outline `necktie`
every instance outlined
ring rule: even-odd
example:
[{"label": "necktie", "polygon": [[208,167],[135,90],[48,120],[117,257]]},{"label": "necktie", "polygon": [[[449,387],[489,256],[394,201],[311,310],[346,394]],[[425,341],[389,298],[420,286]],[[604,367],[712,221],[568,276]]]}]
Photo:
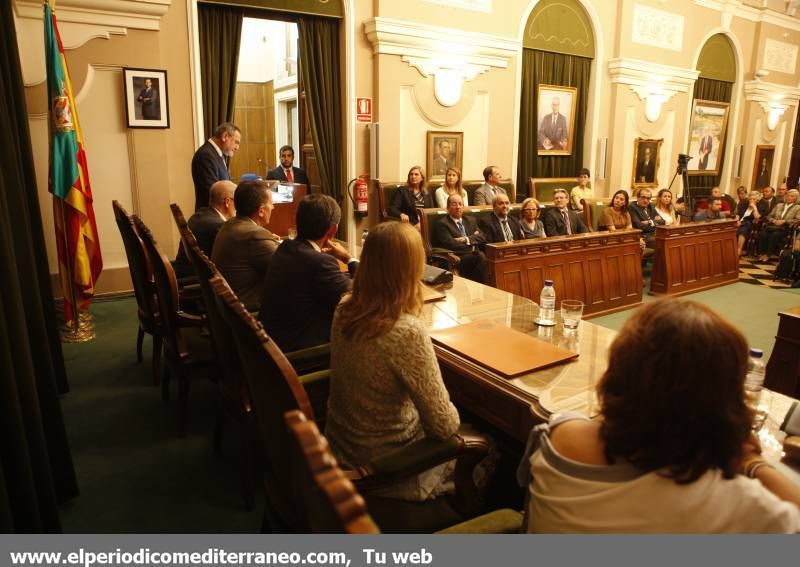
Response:
[{"label": "necktie", "polygon": [[501,221],[501,223],[505,239],[505,241],[510,242],[514,240],[513,235],[508,224],[507,218]]},{"label": "necktie", "polygon": [[291,168],[285,170],[286,178],[287,182],[289,183],[293,183],[293,173]]},{"label": "necktie", "polygon": [[784,219],[787,212],[794,204],[790,204],[792,205],[784,205],[784,208],[781,214],[781,219]]},{"label": "necktie", "polygon": [[554,126],[556,125],[557,115],[555,114],[553,114],[552,123],[553,127]]},{"label": "necktie", "polygon": [[562,216],[566,229],[567,236],[572,234],[569,218],[566,209],[562,209],[561,212]]},{"label": "necktie", "polygon": [[461,221],[460,220],[456,222],[458,228],[462,236],[466,236],[465,228],[464,227]]}]

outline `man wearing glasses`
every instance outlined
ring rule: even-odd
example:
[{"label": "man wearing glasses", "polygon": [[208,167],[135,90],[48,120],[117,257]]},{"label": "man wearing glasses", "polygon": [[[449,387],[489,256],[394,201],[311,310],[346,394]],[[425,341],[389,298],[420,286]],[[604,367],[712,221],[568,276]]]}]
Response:
[{"label": "man wearing glasses", "polygon": [[655,234],[656,226],[665,224],[664,219],[656,213],[654,205],[650,201],[653,193],[648,189],[641,189],[638,194],[635,202],[631,203],[629,209],[633,228],[642,230],[642,235],[647,246],[651,248],[655,238]]}]

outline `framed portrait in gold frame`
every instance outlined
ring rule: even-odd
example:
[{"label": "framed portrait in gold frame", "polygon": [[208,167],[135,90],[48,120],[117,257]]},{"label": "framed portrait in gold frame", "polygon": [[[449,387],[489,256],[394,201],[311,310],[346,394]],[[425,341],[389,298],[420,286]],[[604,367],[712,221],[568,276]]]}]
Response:
[{"label": "framed portrait in gold frame", "polygon": [[729,103],[701,100],[694,100],[692,105],[688,153],[691,157],[687,166],[687,172],[691,175],[718,175],[724,153],[729,107]]},{"label": "framed portrait in gold frame", "polygon": [[549,155],[571,155],[573,150],[574,134],[574,128],[578,91],[576,87],[569,87],[540,84],[538,88],[537,99],[537,152],[538,156]]},{"label": "framed portrait in gold frame", "polygon": [[463,174],[463,132],[441,131],[427,131],[426,167],[428,180],[443,181],[448,168],[455,167]]},{"label": "framed portrait in gold frame", "polygon": [[771,186],[773,163],[775,149],[775,145],[757,145],[754,162],[751,186],[751,190],[760,190],[767,186]]},{"label": "framed portrait in gold frame", "polygon": [[636,138],[634,142],[634,149],[632,179],[632,189],[645,188],[653,188],[658,187],[658,169],[660,162],[660,149],[664,139],[654,139]]}]

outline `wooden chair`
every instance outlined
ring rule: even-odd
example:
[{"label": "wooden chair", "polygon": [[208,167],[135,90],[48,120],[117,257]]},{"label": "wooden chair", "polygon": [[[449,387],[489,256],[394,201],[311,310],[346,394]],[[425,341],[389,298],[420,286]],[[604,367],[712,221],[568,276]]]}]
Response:
[{"label": "wooden chair", "polygon": [[138,326],[136,347],[137,353],[137,359],[140,363],[143,358],[143,340],[145,332],[152,337],[153,344],[152,353],[152,371],[154,384],[158,385],[160,381],[161,354],[164,329],[160,318],[152,272],[144,245],[129,214],[118,201],[114,200],[112,205],[116,222],[121,235],[125,250],[137,305]]},{"label": "wooden chair", "polygon": [[[303,532],[308,524],[289,490],[295,473],[287,459],[292,445],[282,417],[288,411],[300,409],[310,420],[315,420],[315,414],[305,388],[313,388],[330,375],[324,371],[299,376],[288,359],[266,333],[261,325],[238,300],[222,277],[216,276],[210,280],[223,316],[229,326],[239,352],[250,389],[260,437],[266,452],[264,481],[268,502],[265,512],[265,521],[273,531]],[[473,516],[480,504],[472,477],[473,468],[488,453],[489,443],[483,436],[458,434],[445,441],[425,439],[392,454],[361,467],[353,475],[361,490],[376,490],[386,487],[456,458],[457,512]]]},{"label": "wooden chair", "polygon": [[[296,410],[285,413],[285,421],[290,432],[292,468],[295,472],[293,480],[294,493],[297,501],[302,503],[306,513],[308,532],[316,533],[379,534],[379,527],[368,513],[366,501],[358,492],[351,479],[353,471],[342,471],[331,452],[327,441],[320,433],[316,425],[300,411]],[[450,527],[438,533],[518,533],[522,523],[522,514],[507,509],[496,511]]]},{"label": "wooden chair", "polygon": [[542,204],[553,204],[553,198],[555,189],[560,188],[566,189],[568,192],[579,183],[577,177],[564,177],[562,178],[530,178],[528,182],[528,196],[535,198]]},{"label": "wooden chair", "polygon": [[209,338],[201,335],[200,329],[207,327],[207,318],[187,313],[180,309],[177,281],[170,261],[158,246],[150,230],[135,214],[133,220],[143,242],[152,266],[160,316],[164,326],[164,352],[169,372],[165,372],[162,384],[162,392],[165,400],[169,398],[169,376],[174,374],[178,383],[178,434],[183,437],[186,432],[189,387],[192,380],[202,377],[214,379],[218,376],[218,369]]},{"label": "wooden chair", "polygon": [[181,244],[187,257],[194,268],[204,301],[215,357],[219,362],[221,373],[218,383],[220,396],[220,405],[214,432],[214,447],[217,452],[221,451],[222,430],[226,415],[233,421],[237,428],[241,442],[240,453],[240,473],[242,494],[246,510],[252,510],[254,503],[255,481],[255,418],[253,414],[249,390],[245,380],[243,367],[233,338],[220,312],[209,280],[219,274],[217,268],[201,249],[179,206],[173,202],[170,207],[181,237]]}]

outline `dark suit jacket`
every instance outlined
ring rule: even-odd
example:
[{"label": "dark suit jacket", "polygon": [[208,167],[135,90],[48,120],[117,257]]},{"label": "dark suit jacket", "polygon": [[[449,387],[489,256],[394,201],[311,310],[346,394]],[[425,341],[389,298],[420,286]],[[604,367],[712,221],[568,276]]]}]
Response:
[{"label": "dark suit jacket", "polygon": [[211,185],[217,181],[222,180],[230,180],[230,175],[224,160],[217,152],[215,147],[207,140],[195,153],[191,163],[191,169],[195,190],[196,201],[195,208],[196,211],[203,207],[207,207],[209,203],[209,192]]},{"label": "dark suit jacket", "polygon": [[[487,243],[506,242],[500,220],[494,213],[482,217],[478,224],[478,227],[485,237]],[[518,219],[509,215],[507,218],[514,240],[523,240],[524,236],[521,225]]]},{"label": "dark suit jacket", "polygon": [[469,238],[469,244],[458,242],[454,239],[463,236],[457,226],[455,222],[449,215],[446,215],[433,225],[433,246],[450,250],[460,256],[472,253],[474,246],[482,246],[486,241],[485,236],[479,231],[474,220],[468,217],[462,217],[462,221],[466,234]]},{"label": "dark suit jacket", "polygon": [[[631,218],[633,228],[642,230],[643,234],[655,234],[655,225],[661,225],[666,224],[664,220],[656,211],[654,205],[650,204],[645,208],[640,208],[636,202],[629,204],[629,211]],[[649,222],[652,219],[653,223]]]},{"label": "dark suit jacket", "polygon": [[[389,208],[389,214],[394,217],[400,217],[401,212],[409,216],[409,222],[413,225],[418,224],[419,220],[417,213],[415,200],[411,190],[407,187],[402,187],[394,192]],[[424,208],[435,208],[434,191],[428,191],[424,197]]]},{"label": "dark suit jacket", "polygon": [[268,230],[254,223],[249,217],[234,217],[224,224],[217,235],[212,252],[212,259],[233,290],[248,309],[254,311],[260,308],[259,302],[266,272],[279,243],[279,239]]},{"label": "dark suit jacket", "polygon": [[[309,183],[307,173],[303,169],[292,166],[293,182],[296,183],[308,185]],[[271,180],[276,180],[286,182],[287,180],[283,166],[279,166],[268,171],[266,179]]]},{"label": "dark suit jacket", "polygon": [[[214,209],[210,207],[202,207],[188,219],[187,223],[198,242],[200,249],[211,259],[213,245],[217,234],[225,221],[219,213]],[[177,277],[185,277],[194,274],[193,268],[188,258],[185,253],[183,246],[180,244],[174,265]]]},{"label": "dark suit jacket", "polygon": [[712,149],[713,143],[713,138],[710,136],[706,136],[702,138],[699,149],[700,155],[698,169],[703,170],[707,169],[708,158]]},{"label": "dark suit jacket", "polygon": [[335,309],[344,293],[350,289],[357,262],[351,262],[348,267],[351,273],[341,272],[337,260],[326,253],[317,252],[307,240],[284,240],[270,262],[261,298],[261,309],[259,317],[267,332],[284,352],[288,352],[329,342],[331,325]]},{"label": "dark suit jacket", "polygon": [[142,88],[136,100],[142,103],[142,119],[160,119],[160,112],[157,89],[151,87],[150,89]]},{"label": "dark suit jacket", "polygon": [[[552,236],[567,235],[567,229],[562,217],[560,209],[553,207],[546,210],[542,216],[542,220],[545,228],[545,232],[548,237]],[[579,214],[570,210],[566,210],[569,217],[572,234],[586,233],[591,232],[586,226]]]}]

